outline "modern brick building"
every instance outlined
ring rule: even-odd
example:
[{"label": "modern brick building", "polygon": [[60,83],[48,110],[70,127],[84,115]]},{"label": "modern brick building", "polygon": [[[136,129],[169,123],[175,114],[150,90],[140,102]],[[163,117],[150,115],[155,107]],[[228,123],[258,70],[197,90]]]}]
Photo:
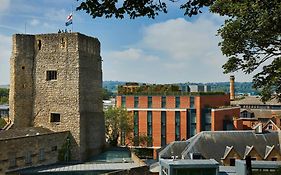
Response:
[{"label": "modern brick building", "polygon": [[193,95],[156,95],[117,95],[116,105],[119,107],[125,107],[128,111],[133,113],[134,117],[134,138],[137,138],[142,135],[147,136],[152,140],[145,145],[139,145],[138,142],[134,142],[135,146],[146,146],[155,150],[171,142],[176,141],[185,140],[202,131],[231,130],[236,129],[233,123],[233,118],[239,117],[240,107],[230,107],[230,99],[229,94],[217,93],[197,93]]}]

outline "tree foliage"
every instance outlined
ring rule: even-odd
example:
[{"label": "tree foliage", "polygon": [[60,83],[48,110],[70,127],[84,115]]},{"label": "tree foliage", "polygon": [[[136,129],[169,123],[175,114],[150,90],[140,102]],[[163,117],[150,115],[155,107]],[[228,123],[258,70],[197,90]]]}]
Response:
[{"label": "tree foliage", "polygon": [[130,136],[133,130],[133,117],[125,108],[111,107],[105,111],[105,116],[106,136],[109,144],[113,146],[117,146],[119,138],[121,137],[121,133],[124,132],[128,139]]},{"label": "tree foliage", "polygon": [[[77,7],[77,10],[84,10],[94,18],[99,17],[104,17],[109,18],[113,17],[122,19],[126,14],[133,19],[139,17],[143,17],[143,16],[154,19],[159,13],[168,13],[168,8],[167,3],[162,0],[126,0],[122,1],[114,0],[82,0],[82,1],[79,7]],[[191,16],[196,14],[201,13],[200,9],[205,6],[210,6],[213,2],[213,0],[186,0],[184,3],[179,5],[181,9],[183,9],[185,15]],[[173,2],[178,2],[178,0],[167,0]]]},{"label": "tree foliage", "polygon": [[218,34],[222,37],[222,42],[219,43],[223,54],[228,57],[228,61],[223,66],[225,74],[226,73],[234,72],[240,70],[247,74],[252,72],[262,65],[262,70],[255,75],[253,79],[254,87],[261,89],[262,100],[265,101],[275,97],[281,101],[281,30],[281,1],[277,0],[266,1],[260,0],[250,0],[234,1],[216,0],[214,4],[211,7],[211,11],[228,17],[223,26],[218,30]]},{"label": "tree foliage", "polygon": [[0,104],[8,104],[9,96],[9,89],[4,88],[0,88]]}]

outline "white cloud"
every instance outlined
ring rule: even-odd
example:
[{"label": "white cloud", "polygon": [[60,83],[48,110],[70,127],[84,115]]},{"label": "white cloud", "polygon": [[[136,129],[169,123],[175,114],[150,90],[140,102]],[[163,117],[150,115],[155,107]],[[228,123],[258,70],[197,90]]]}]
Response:
[{"label": "white cloud", "polygon": [[3,12],[9,9],[10,5],[10,0],[1,0],[0,11],[1,12]]},{"label": "white cloud", "polygon": [[9,63],[9,59],[11,55],[12,42],[12,38],[8,36],[2,35],[0,34],[0,68],[0,76],[1,74],[0,81],[0,85],[7,84],[9,83],[9,67],[10,69]]},{"label": "white cloud", "polygon": [[[209,14],[198,18],[197,20],[191,22],[181,18],[173,19],[158,23],[148,26],[143,29],[143,36],[141,40],[134,44],[134,46],[130,49],[119,51],[112,51],[104,57],[104,76],[105,80],[116,80],[135,81],[159,83],[188,82],[203,82],[224,81],[228,81],[230,75],[224,75],[223,72],[222,65],[226,62],[226,58],[222,54],[218,45],[220,38],[216,36],[217,30],[223,22],[218,15]],[[145,60],[151,57],[151,58],[158,58],[154,62],[150,63]],[[251,80],[251,75],[247,77],[243,75],[244,82]],[[105,60],[113,61],[109,63]]]},{"label": "white cloud", "polygon": [[217,43],[218,45],[218,38],[215,36],[218,26],[214,25],[210,19],[200,18],[194,22],[189,22],[182,18],[175,19],[169,20],[165,22],[152,25],[146,28],[144,32],[144,37],[141,44],[143,47],[156,50],[167,53],[172,59],[180,60],[195,59],[205,59],[204,57],[215,49],[218,50]]},{"label": "white cloud", "polygon": [[110,52],[108,56],[110,60],[114,59],[116,61],[134,61],[138,60],[149,61],[155,61],[160,59],[156,56],[145,54],[142,49],[129,48],[129,49],[121,51],[116,51]]},{"label": "white cloud", "polygon": [[33,19],[30,21],[30,25],[33,26],[38,26],[40,23],[41,22],[37,19]]}]

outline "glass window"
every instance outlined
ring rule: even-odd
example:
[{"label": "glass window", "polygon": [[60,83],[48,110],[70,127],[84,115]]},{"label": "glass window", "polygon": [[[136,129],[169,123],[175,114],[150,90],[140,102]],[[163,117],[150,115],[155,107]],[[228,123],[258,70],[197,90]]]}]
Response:
[{"label": "glass window", "polygon": [[32,162],[31,151],[27,151],[29,152],[26,152],[25,159],[25,163],[27,164],[31,164]]},{"label": "glass window", "polygon": [[138,108],[139,106],[139,98],[140,97],[136,96],[134,98],[134,108]]},{"label": "glass window", "polygon": [[166,144],[166,111],[161,111],[161,146],[165,146]]},{"label": "glass window", "polygon": [[195,104],[194,106],[194,100],[195,102],[194,96],[190,96],[190,108],[194,108]]},{"label": "glass window", "polygon": [[176,97],[175,98],[175,106],[176,108],[180,108],[180,97],[178,96]]},{"label": "glass window", "polygon": [[121,99],[121,105],[122,107],[126,107],[126,96],[122,96]]},{"label": "glass window", "polygon": [[177,111],[175,113],[175,140],[178,141],[180,140],[180,113],[181,112]]},{"label": "glass window", "polygon": [[152,97],[150,96],[148,96],[148,108],[152,108]]},{"label": "glass window", "polygon": [[134,111],[134,146],[138,146],[139,144],[139,115],[138,111]]},{"label": "glass window", "polygon": [[152,111],[148,111],[147,114],[147,131],[148,141],[147,146],[150,147],[152,146]]},{"label": "glass window", "polygon": [[41,161],[45,159],[45,152],[44,148],[40,148],[39,153],[39,161]]},{"label": "glass window", "polygon": [[196,135],[196,124],[191,124],[190,131],[190,135],[191,137],[195,135]]},{"label": "glass window", "polygon": [[161,99],[161,108],[166,108],[166,96],[162,96]]}]

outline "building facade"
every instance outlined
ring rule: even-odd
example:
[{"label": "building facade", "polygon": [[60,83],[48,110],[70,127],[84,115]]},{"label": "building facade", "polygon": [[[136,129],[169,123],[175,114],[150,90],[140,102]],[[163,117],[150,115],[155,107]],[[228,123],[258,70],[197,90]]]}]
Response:
[{"label": "building facade", "polygon": [[[13,46],[12,55],[10,59],[11,71],[11,77],[9,103],[9,115],[11,122],[5,131],[0,131],[0,145],[6,147],[6,151],[0,153],[0,160],[2,167],[2,172],[12,171],[27,167],[57,163],[60,150],[68,150],[63,152],[63,160],[84,161],[97,154],[103,149],[105,141],[105,134],[102,98],[102,74],[100,50],[100,43],[97,38],[90,37],[79,33],[60,33],[58,34],[51,34],[29,35],[17,34],[13,35]],[[67,148],[62,146],[67,142]]]},{"label": "building facade", "polygon": [[129,112],[133,113],[134,119],[134,138],[137,138],[143,135],[151,138],[147,144],[148,145],[139,145],[136,141],[134,146],[144,146],[156,149],[160,148],[171,142],[185,140],[202,131],[229,130],[235,129],[233,122],[233,118],[239,116],[240,108],[238,107],[229,107],[230,103],[229,94],[217,94],[196,95],[181,95],[177,96],[173,95],[141,95],[137,96],[131,95],[121,95],[117,96],[116,106],[121,107],[125,107]]}]

